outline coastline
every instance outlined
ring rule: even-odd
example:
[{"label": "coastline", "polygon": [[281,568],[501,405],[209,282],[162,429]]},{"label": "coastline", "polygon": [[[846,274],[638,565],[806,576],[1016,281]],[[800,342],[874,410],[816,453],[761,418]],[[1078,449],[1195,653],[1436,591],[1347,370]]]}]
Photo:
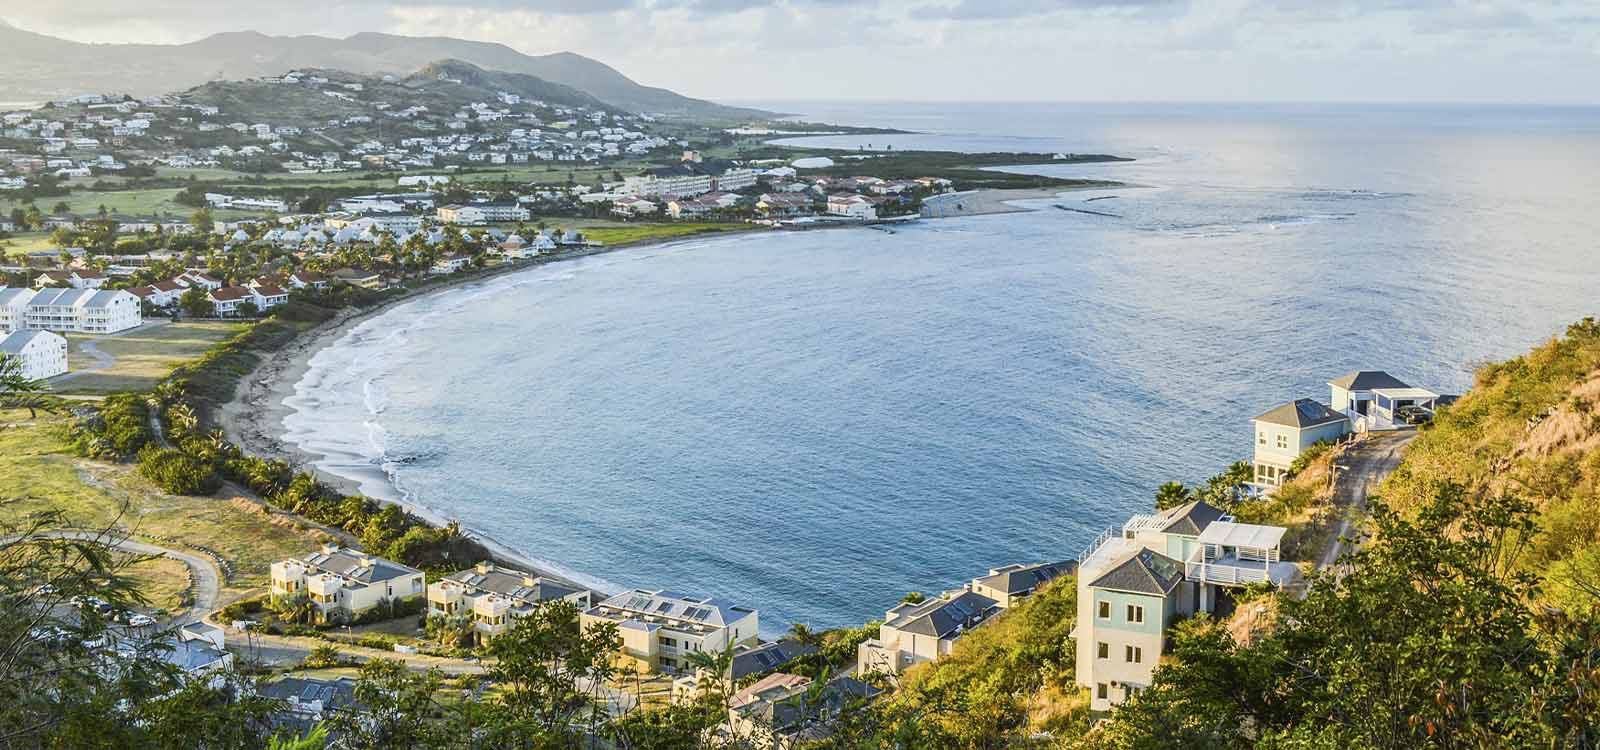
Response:
[{"label": "coastline", "polygon": [[[366,496],[378,502],[400,505],[403,509],[438,526],[452,522],[422,505],[363,493],[360,481],[325,470],[316,464],[327,457],[308,451],[285,439],[285,418],[296,411],[287,401],[296,396],[296,387],[310,369],[312,359],[363,323],[399,306],[466,285],[566,261],[619,251],[740,234],[729,233],[684,237],[668,237],[574,251],[529,262],[495,267],[460,280],[409,291],[368,309],[348,310],[298,335],[279,350],[263,354],[263,360],[237,384],[233,397],[216,411],[217,428],[248,454],[286,462],[299,471],[306,471],[342,494]],[[1019,189],[986,189],[964,194],[971,208],[953,216],[963,217],[1036,211],[1041,209],[1012,205],[1011,201],[1051,199],[1065,192],[1095,189],[1100,190],[1137,186],[1086,186],[1077,188]],[[555,580],[582,585],[484,534],[480,529],[463,528],[463,532],[489,549],[498,562]],[[862,224],[838,224],[813,228],[862,228]]]}]

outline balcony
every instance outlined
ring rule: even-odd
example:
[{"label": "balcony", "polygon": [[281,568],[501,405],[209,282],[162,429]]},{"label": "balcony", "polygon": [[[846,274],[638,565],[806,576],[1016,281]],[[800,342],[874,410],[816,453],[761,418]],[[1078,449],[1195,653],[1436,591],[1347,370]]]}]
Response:
[{"label": "balcony", "polygon": [[1197,540],[1198,546],[1185,563],[1185,576],[1192,581],[1227,586],[1242,586],[1265,582],[1282,585],[1292,580],[1299,573],[1295,565],[1280,561],[1279,545],[1286,529],[1279,527],[1216,521],[1206,527]]}]

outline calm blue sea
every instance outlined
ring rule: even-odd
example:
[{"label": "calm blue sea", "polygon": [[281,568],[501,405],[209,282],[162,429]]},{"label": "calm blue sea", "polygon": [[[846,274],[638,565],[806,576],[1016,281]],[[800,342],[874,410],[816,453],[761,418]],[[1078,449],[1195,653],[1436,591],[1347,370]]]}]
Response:
[{"label": "calm blue sea", "polygon": [[[760,609],[767,632],[797,620],[830,627],[876,618],[908,590],[940,591],[1001,563],[1072,558],[1095,532],[1149,506],[1155,486],[1170,479],[1198,481],[1249,452],[1248,418],[1294,396],[1328,397],[1324,381],[1355,368],[1380,368],[1443,393],[1466,389],[1476,364],[1521,352],[1600,308],[1600,111],[1579,109],[1311,106],[907,105],[754,102],[818,120],[919,130],[919,135],[814,139],[829,146],[1114,153],[1138,158],[1133,164],[1036,168],[1048,174],[1113,178],[1145,187],[1066,195],[1033,213],[934,221],[888,233],[863,229],[692,241],[557,264],[411,302],[365,324],[316,357],[286,422],[292,440],[324,456],[322,468],[363,481],[368,491],[422,505],[596,585],[664,587],[719,596]],[[1115,219],[1056,210],[1055,202],[1117,214]]]}]

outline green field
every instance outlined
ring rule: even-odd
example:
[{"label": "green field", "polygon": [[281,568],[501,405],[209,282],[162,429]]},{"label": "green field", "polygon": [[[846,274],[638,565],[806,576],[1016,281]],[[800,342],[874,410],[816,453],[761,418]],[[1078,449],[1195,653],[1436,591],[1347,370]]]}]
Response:
[{"label": "green field", "polygon": [[56,249],[51,242],[49,233],[45,232],[19,232],[6,239],[0,240],[0,255],[6,256],[31,252],[52,250]]},{"label": "green field", "polygon": [[177,323],[155,322],[122,334],[100,337],[69,335],[69,372],[86,370],[100,361],[80,348],[85,341],[116,360],[111,367],[52,382],[52,390],[63,395],[100,395],[120,391],[151,389],[180,363],[198,357],[216,343],[237,332],[239,324],[211,321]]},{"label": "green field", "polygon": [[760,230],[757,226],[748,224],[708,223],[621,224],[613,222],[585,225],[582,221],[562,225],[581,229],[587,239],[600,242],[610,246],[707,234],[742,232]]},{"label": "green field", "polygon": [[[263,584],[271,563],[314,547],[321,535],[316,532],[299,529],[282,516],[266,516],[243,499],[232,499],[226,491],[217,497],[186,497],[164,494],[137,473],[134,465],[105,463],[76,457],[67,442],[67,416],[40,412],[36,420],[29,420],[27,410],[0,410],[0,497],[9,500],[3,511],[15,520],[40,511],[62,511],[71,523],[89,528],[121,527],[163,546],[182,546],[157,537],[200,541],[230,561],[236,573],[234,595]],[[156,596],[170,595],[175,586],[171,571],[158,567],[137,571],[151,580]]]}]

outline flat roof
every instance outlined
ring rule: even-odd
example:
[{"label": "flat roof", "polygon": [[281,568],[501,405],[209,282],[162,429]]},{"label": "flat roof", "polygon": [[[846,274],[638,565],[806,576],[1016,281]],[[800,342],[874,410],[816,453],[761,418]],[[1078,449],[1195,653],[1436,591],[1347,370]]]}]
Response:
[{"label": "flat roof", "polygon": [[1430,399],[1437,398],[1438,394],[1422,388],[1410,387],[1402,388],[1376,388],[1371,391],[1375,394],[1382,395],[1391,399]]},{"label": "flat roof", "polygon": [[1216,521],[1207,526],[1199,535],[1197,541],[1202,544],[1263,549],[1276,548],[1287,530],[1282,527]]}]

